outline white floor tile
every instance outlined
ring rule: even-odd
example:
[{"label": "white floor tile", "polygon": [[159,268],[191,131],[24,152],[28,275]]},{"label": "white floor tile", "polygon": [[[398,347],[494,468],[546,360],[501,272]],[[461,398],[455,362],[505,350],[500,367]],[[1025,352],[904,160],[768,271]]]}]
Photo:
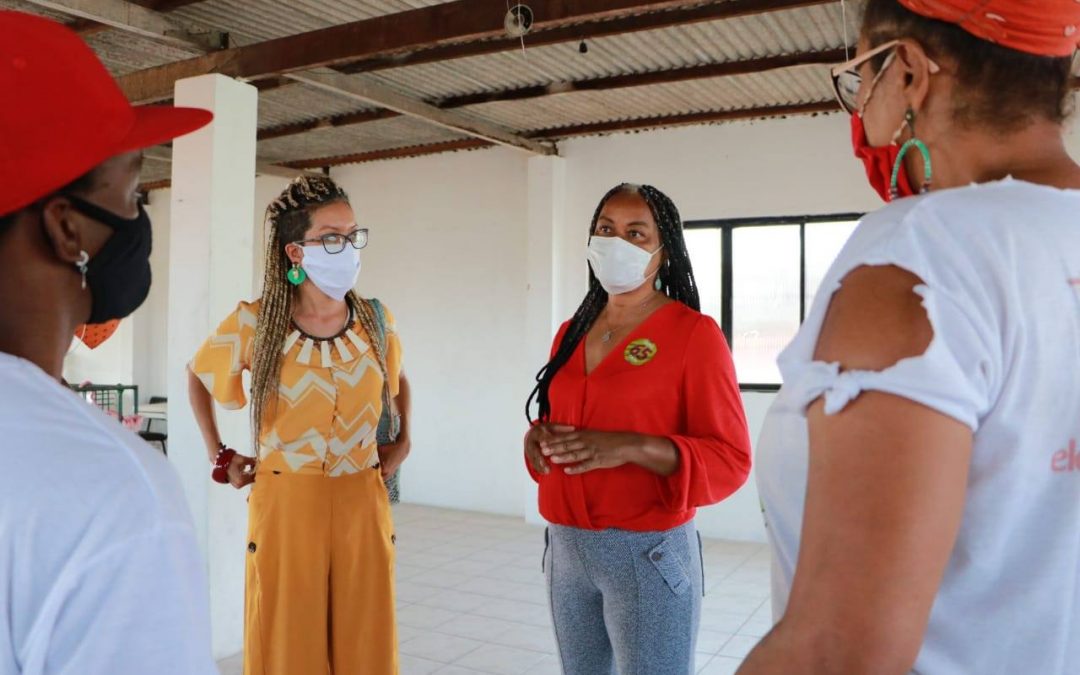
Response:
[{"label": "white floor tile", "polygon": [[432,632],[420,636],[401,645],[400,650],[402,654],[421,658],[445,664],[450,664],[480,647],[484,644],[476,640],[445,634]]},{"label": "white floor tile", "polygon": [[547,627],[551,625],[551,617],[549,609],[545,606],[517,601],[494,599],[472,611],[474,614],[542,627]]},{"label": "white floor tile", "polygon": [[408,583],[399,582],[395,590],[396,600],[412,604],[419,603],[427,599],[445,592],[445,589],[424,584],[419,583],[413,580]]},{"label": "white floor tile", "polygon": [[540,663],[544,658],[544,654],[513,648],[494,645],[486,645],[459,659],[454,665],[460,666],[498,675],[522,675]]},{"label": "white floor tile", "polygon": [[443,590],[433,589],[437,591],[422,599],[417,600],[417,604],[445,609],[461,613],[471,612],[488,601],[485,597],[472,593],[463,592],[458,590]]},{"label": "white floor tile", "polygon": [[500,619],[475,615],[463,615],[437,628],[438,632],[470,638],[481,641],[490,642],[493,637],[518,625],[512,622]]},{"label": "white floor tile", "polygon": [[553,632],[550,627],[539,627],[522,624],[515,624],[511,628],[496,635],[488,641],[494,644],[528,650],[551,655],[556,654],[556,645]]},{"label": "white floor tile", "polygon": [[543,658],[544,659],[527,671],[527,675],[563,675],[560,663],[556,655]]},{"label": "white floor tile", "polygon": [[703,609],[701,615],[700,627],[703,629],[718,632],[735,634],[744,625],[749,621],[749,613],[745,614],[733,614],[721,610],[711,609]]},{"label": "white floor tile", "polygon": [[734,675],[742,663],[742,659],[718,656],[712,659],[703,669],[699,671],[698,675]]},{"label": "white floor tile", "polygon": [[461,614],[443,609],[418,605],[412,605],[399,612],[397,617],[399,624],[422,629],[433,629],[445,624]]},{"label": "white floor tile", "polygon": [[400,665],[401,675],[431,675],[444,666],[443,664],[427,660],[406,655],[402,655],[400,659]]},{"label": "white floor tile", "polygon": [[714,655],[718,654],[723,647],[733,637],[733,633],[720,632],[702,628],[699,632],[696,648],[698,652]]},{"label": "white floor tile", "polygon": [[745,625],[740,628],[738,634],[757,638],[761,638],[768,634],[773,626],[771,620],[763,620],[751,618]]},{"label": "white floor tile", "polygon": [[219,662],[218,665],[221,675],[242,675],[243,669],[243,660],[242,653]]},{"label": "white floor tile", "polygon": [[720,656],[732,657],[741,659],[745,658],[761,638],[748,636],[736,635],[723,647],[719,653]]},{"label": "white floor tile", "polygon": [[421,635],[427,634],[428,631],[424,629],[415,628],[411,626],[403,625],[399,621],[397,628],[399,646]]}]

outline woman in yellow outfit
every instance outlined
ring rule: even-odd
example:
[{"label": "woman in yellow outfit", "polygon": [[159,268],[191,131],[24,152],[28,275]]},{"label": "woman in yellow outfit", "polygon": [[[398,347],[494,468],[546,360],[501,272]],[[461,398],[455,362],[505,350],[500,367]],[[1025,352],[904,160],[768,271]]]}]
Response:
[{"label": "woman in yellow outfit", "polygon": [[[398,671],[394,591],[394,534],[384,478],[394,473],[408,453],[408,385],[401,371],[401,349],[392,316],[376,301],[363,300],[352,291],[360,268],[359,250],[367,244],[367,230],[358,228],[345,192],[327,177],[301,177],[292,182],[266,212],[270,228],[263,297],[254,303],[241,303],[199,350],[189,368],[191,403],[207,444],[215,479],[239,488],[254,482],[248,505],[250,514],[246,582],[244,673],[250,675],[395,675]],[[214,417],[213,401],[230,410],[246,405],[242,371],[251,371],[252,419],[258,450],[255,459],[238,455],[223,444]],[[385,406],[401,416],[396,443],[378,447],[375,435]]]}]

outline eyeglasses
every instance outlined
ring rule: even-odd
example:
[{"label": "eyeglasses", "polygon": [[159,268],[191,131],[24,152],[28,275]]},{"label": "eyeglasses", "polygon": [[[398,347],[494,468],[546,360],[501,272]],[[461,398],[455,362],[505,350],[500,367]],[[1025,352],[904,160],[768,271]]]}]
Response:
[{"label": "eyeglasses", "polygon": [[[896,57],[895,48],[900,45],[901,40],[891,40],[857,57],[831,69],[832,82],[837,99],[843,109],[849,114],[853,114],[859,110],[858,95],[863,83],[859,68],[868,61],[885,53],[889,52],[871,83],[871,88],[884,73]],[[931,75],[938,74],[941,70],[939,65],[933,61],[928,59],[929,71]],[[864,100],[863,106],[867,105]]]},{"label": "eyeglasses", "polygon": [[[843,110],[849,114],[853,114],[859,109],[858,100],[858,95],[862,85],[862,77],[859,72],[860,67],[870,60],[886,52],[894,49],[900,44],[900,40],[892,40],[881,45],[831,69],[831,74],[835,95]],[[894,52],[889,54],[875,76],[875,80],[883,74],[895,56]]]},{"label": "eyeglasses", "polygon": [[292,243],[303,245],[303,244],[319,242],[328,254],[337,254],[344,251],[347,244],[351,244],[354,249],[362,249],[367,246],[369,230],[365,228],[358,228],[346,235],[335,233],[329,233],[315,239],[301,240]]}]

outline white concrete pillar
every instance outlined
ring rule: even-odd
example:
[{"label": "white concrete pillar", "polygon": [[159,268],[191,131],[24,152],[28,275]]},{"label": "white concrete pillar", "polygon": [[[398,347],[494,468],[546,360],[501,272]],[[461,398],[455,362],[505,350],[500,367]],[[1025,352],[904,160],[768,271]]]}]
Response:
[{"label": "white concrete pillar", "polygon": [[[561,243],[559,239],[560,223],[566,211],[565,159],[557,157],[538,156],[530,159],[528,165],[528,229],[526,343],[528,362],[540,365],[547,362],[552,341],[563,319],[556,313],[556,302],[561,284],[559,277]],[[542,522],[537,506],[537,487],[530,479],[525,494],[524,513],[528,522],[537,523]]]},{"label": "white concrete pillar", "polygon": [[[208,563],[215,656],[228,656],[242,649],[244,566],[247,511],[244,493],[212,483],[205,447],[188,403],[186,366],[200,345],[239,301],[252,299],[255,250],[251,220],[254,204],[258,91],[252,86],[218,75],[208,75],[176,82],[175,104],[210,109],[216,114],[213,124],[174,143],[173,151],[169,267],[168,340],[169,454],[179,472],[195,518],[199,539]],[[218,417],[224,442],[249,455],[252,450],[247,411],[229,412],[219,411]]]}]

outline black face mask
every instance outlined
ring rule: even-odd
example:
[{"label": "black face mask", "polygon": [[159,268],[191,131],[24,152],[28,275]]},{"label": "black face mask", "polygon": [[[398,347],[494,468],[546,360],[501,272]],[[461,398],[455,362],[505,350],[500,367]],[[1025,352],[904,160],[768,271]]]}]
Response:
[{"label": "black face mask", "polygon": [[151,271],[149,259],[152,248],[152,232],[150,219],[142,205],[138,205],[139,215],[133,219],[127,219],[72,195],[65,195],[77,212],[111,228],[114,232],[101,249],[87,264],[86,281],[91,293],[92,309],[87,324],[96,324],[127,317],[140,307],[148,295],[151,284]]}]

